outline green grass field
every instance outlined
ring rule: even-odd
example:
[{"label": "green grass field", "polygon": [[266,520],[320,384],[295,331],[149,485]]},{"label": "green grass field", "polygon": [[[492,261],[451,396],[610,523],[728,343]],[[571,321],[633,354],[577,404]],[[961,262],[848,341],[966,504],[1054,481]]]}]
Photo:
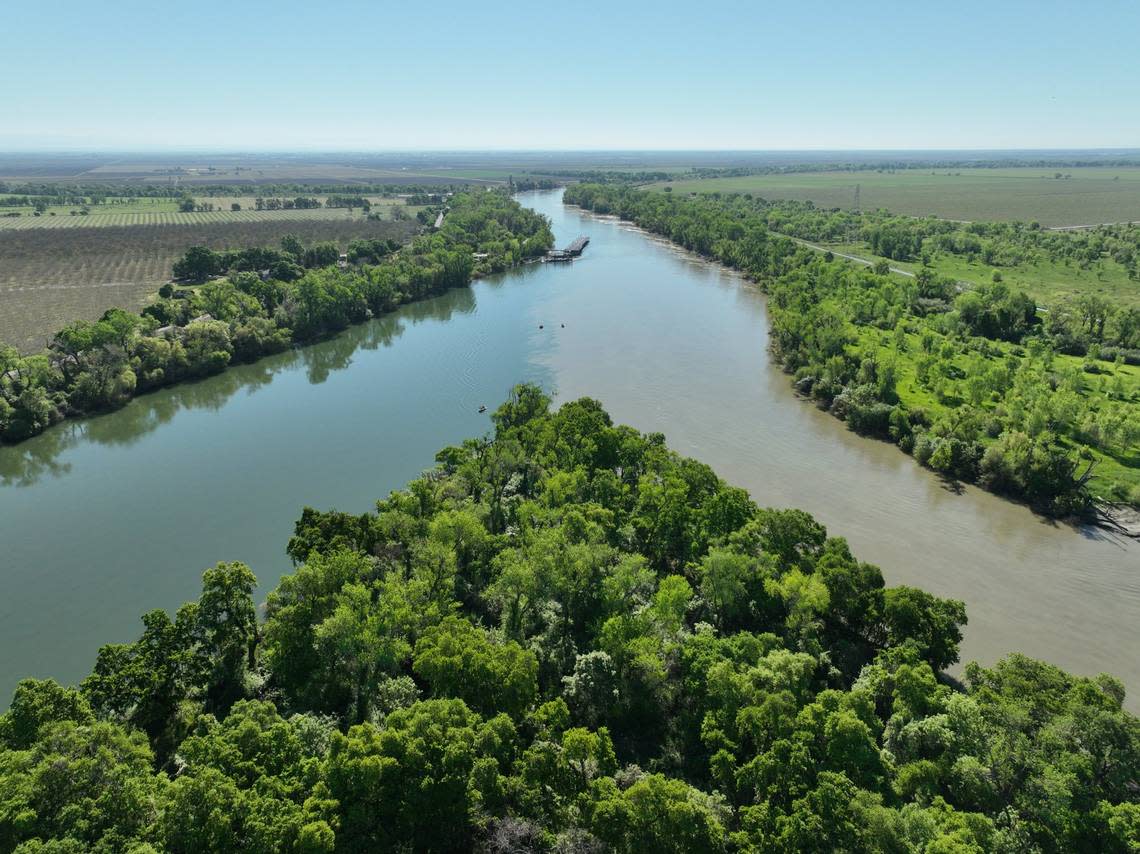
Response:
[{"label": "green grass field", "polygon": [[[123,199],[117,202],[91,206],[87,215],[72,214],[81,206],[49,206],[41,216],[35,216],[32,207],[0,207],[0,229],[89,227],[137,225],[196,225],[220,222],[246,222],[320,219],[331,220],[358,218],[366,216],[361,209],[329,208],[255,211],[255,196],[228,196],[224,197],[201,197],[198,201],[213,204],[216,211],[185,213],[179,211],[177,199]],[[401,198],[367,197],[372,204],[372,210],[390,219],[395,209],[402,209],[413,218],[419,208],[407,206]],[[240,204],[241,211],[230,211],[232,203]],[[324,202],[325,196],[316,196]]]},{"label": "green grass field", "polygon": [[[1119,305],[1140,307],[1140,282],[1129,280],[1125,267],[1107,257],[1086,270],[1075,264],[1068,265],[1047,260],[1010,267],[997,268],[954,255],[942,252],[933,254],[930,265],[938,274],[974,284],[990,281],[995,270],[1001,273],[1003,281],[1015,290],[1022,290],[1034,297],[1040,305],[1046,306],[1062,300],[1084,294],[1098,295]],[[857,256],[871,261],[886,260],[893,267],[915,272],[921,268],[921,262],[901,262],[875,255],[864,243],[825,244],[834,251]]]},{"label": "green grass field", "polygon": [[[953,408],[940,400],[921,384],[916,377],[915,366],[920,350],[918,335],[908,335],[907,350],[901,354],[895,350],[892,334],[870,327],[861,327],[857,351],[874,348],[882,361],[895,363],[898,374],[896,390],[900,400],[910,409],[923,408],[932,416],[937,416]],[[1113,448],[1111,452],[1088,446],[1078,446],[1069,439],[1064,443],[1074,450],[1081,448],[1097,462],[1089,486],[1093,496],[1112,501],[1137,501],[1140,494],[1140,448]],[[1094,410],[1100,410],[1109,401],[1105,391],[1118,376],[1123,381],[1128,401],[1140,403],[1140,368],[1126,365],[1118,366],[1101,361],[1099,374],[1083,373],[1084,387],[1080,394]],[[1054,364],[1060,372],[1083,366],[1085,359],[1056,354]],[[988,362],[1002,359],[1015,350],[1014,346],[1001,342],[988,342],[1001,350],[1002,355],[989,357]],[[959,354],[952,361],[966,373],[969,358],[968,354]],[[997,403],[989,401],[982,404],[984,409],[992,409]]]},{"label": "green grass field", "polygon": [[[830,172],[752,175],[739,177],[679,180],[652,185],[653,190],[673,186],[673,192],[747,192],[769,199],[811,200],[822,207],[852,209],[856,185],[860,186],[860,206],[864,211],[883,207],[897,214],[967,220],[1035,220],[1048,227],[1140,220],[1140,167],[1026,168],[979,169]],[[1069,177],[1054,178],[1057,172]]]},{"label": "green grass field", "polygon": [[[140,198],[121,197],[108,200],[105,204],[90,206],[91,215],[117,213],[152,213],[178,210],[178,200],[173,198]],[[33,206],[10,206],[2,205],[0,209],[0,219],[6,214],[15,212],[23,216],[33,216]],[[45,212],[45,216],[51,213],[61,216],[69,216],[71,210],[79,210],[81,205],[50,205]],[[0,199],[7,199],[15,196],[22,197],[22,194],[0,194]]]}]

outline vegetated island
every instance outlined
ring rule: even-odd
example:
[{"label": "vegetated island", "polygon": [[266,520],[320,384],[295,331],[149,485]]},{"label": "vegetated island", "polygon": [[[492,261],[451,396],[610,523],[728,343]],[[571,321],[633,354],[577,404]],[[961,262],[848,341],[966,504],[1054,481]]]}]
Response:
[{"label": "vegetated island", "polygon": [[1125,688],[1109,675],[1086,679],[1014,653],[990,668],[968,664],[962,685],[941,673],[957,660],[965,607],[910,587],[885,587],[882,575],[803,511],[763,509],[704,465],[669,451],[662,436],[614,425],[598,402],[584,398],[550,412],[548,398],[535,386],[520,386],[493,415],[494,434],[440,450],[436,466],[362,515],[305,509],[286,550],[298,567],[270,594],[263,622],[251,598],[255,576],[241,563],[221,563],[204,573],[202,597],[176,612],[151,611],[138,642],[102,647],[92,673],[77,690],[48,680],[23,680],[0,724],[0,847],[21,852],[116,851],[856,852],[1132,851],[1140,841],[1140,722],[1121,707]]},{"label": "vegetated island", "polygon": [[[970,287],[925,268],[910,276],[894,274],[886,261],[869,268],[808,248],[787,235],[816,238],[846,224],[851,214],[819,210],[809,203],[771,202],[739,195],[685,197],[615,185],[577,184],[566,188],[564,201],[598,213],[616,215],[702,255],[744,272],[767,290],[773,352],[793,378],[797,390],[842,419],[856,432],[894,442],[922,464],[945,476],[1023,500],[1045,515],[1080,517],[1130,534],[1118,515],[1140,505],[1140,309],[1096,298],[1057,303],[1043,316],[1032,298],[997,279]],[[871,222],[871,229],[881,248],[921,243],[928,221]],[[1079,245],[1080,235],[1053,235]],[[1140,241],[1140,229],[1126,234]]]},{"label": "vegetated island", "polygon": [[342,262],[336,243],[305,244],[286,236],[281,249],[253,248],[224,252],[193,246],[174,266],[174,276],[183,283],[164,286],[157,300],[138,314],[112,308],[98,322],[76,321],[56,334],[45,352],[28,356],[0,343],[0,441],[16,442],[39,433],[64,418],[118,408],[140,392],[221,372],[232,362],[249,362],[296,344],[320,338],[408,303],[470,284],[473,276],[499,271],[544,254],[554,244],[548,221],[542,216],[519,205],[503,191],[481,189],[451,196],[442,223],[402,247],[389,240],[354,240]]}]

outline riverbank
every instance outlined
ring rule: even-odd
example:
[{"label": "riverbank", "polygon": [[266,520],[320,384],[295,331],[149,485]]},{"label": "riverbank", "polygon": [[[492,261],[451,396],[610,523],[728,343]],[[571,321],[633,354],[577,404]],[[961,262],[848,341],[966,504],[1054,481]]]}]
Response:
[{"label": "riverbank", "polygon": [[[1088,512],[1079,516],[1057,517],[1057,521],[1063,522],[1075,528],[1090,526],[1101,529],[1110,534],[1140,541],[1140,509],[1124,505],[1105,502],[1096,502],[1090,506]],[[565,204],[598,221],[620,223],[622,227],[631,229],[653,242],[699,258],[705,263],[712,264],[728,271],[738,272],[714,258],[703,256],[683,247],[664,236],[648,229],[633,221],[611,214],[601,214],[571,203]],[[837,417],[817,400],[796,390],[793,381],[789,381],[795,398],[805,403],[812,403],[817,410]],[[930,472],[952,490],[960,489],[962,485],[951,478],[939,478],[936,473]],[[815,251],[823,251],[823,248],[795,238],[786,238]],[[911,456],[890,441],[882,441],[907,458]],[[1008,496],[998,496],[1025,506],[1027,502],[1012,499]],[[852,261],[868,264],[864,259],[849,257]],[[791,376],[793,372],[785,371],[785,376]],[[762,291],[764,282],[757,282]],[[913,275],[902,270],[907,277]]]},{"label": "riverbank", "polygon": [[1117,505],[1097,505],[1098,517],[1104,517],[1100,521],[1101,525],[1116,533],[1133,539],[1140,540],[1140,509]]},{"label": "riverbank", "polygon": [[[375,263],[351,270],[338,265],[338,248],[331,243],[305,247],[294,240],[285,251],[255,248],[233,253],[226,264],[220,255],[198,246],[174,266],[203,283],[199,287],[163,287],[159,300],[137,314],[113,308],[96,323],[76,321],[57,333],[45,353],[28,357],[0,344],[0,443],[25,441],[66,418],[117,409],[140,393],[223,372],[232,362],[249,363],[298,343],[309,343],[410,303],[470,284],[474,275],[503,271],[547,252],[554,242],[547,221],[525,210],[505,194],[482,191],[454,196],[447,223],[394,253],[388,245],[364,248],[376,253]],[[211,277],[225,271],[226,278]]]},{"label": "riverbank", "polygon": [[801,394],[814,400],[861,435],[888,440],[946,479],[969,482],[1027,503],[1037,511],[1059,519],[1075,514],[1093,522],[1093,500],[1136,505],[1140,502],[1140,457],[1132,440],[1138,428],[1133,404],[1140,395],[1140,372],[1131,366],[1065,356],[1051,350],[1047,339],[1032,337],[1035,309],[1031,301],[998,286],[962,295],[957,283],[925,272],[908,283],[817,254],[818,248],[769,230],[767,203],[743,199],[684,199],[600,185],[573,185],[564,198],[597,213],[619,215],[709,259],[724,263],[763,283],[771,298],[772,346]]}]

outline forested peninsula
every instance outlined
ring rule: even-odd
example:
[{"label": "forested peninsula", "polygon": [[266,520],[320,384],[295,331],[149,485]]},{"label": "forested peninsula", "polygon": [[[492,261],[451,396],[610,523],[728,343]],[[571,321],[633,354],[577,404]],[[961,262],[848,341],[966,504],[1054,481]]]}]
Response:
[{"label": "forested peninsula", "polygon": [[26,679],[0,721],[0,850],[21,852],[152,851],[823,852],[1128,852],[1140,842],[1140,722],[1122,708],[1124,687],[1110,676],[1080,678],[1016,654],[988,668],[969,663],[961,685],[941,672],[957,660],[965,608],[911,587],[885,587],[882,575],[803,511],[763,509],[704,465],[669,451],[662,436],[615,425],[597,402],[583,398],[553,411],[540,389],[521,385],[493,415],[494,434],[440,450],[436,466],[362,515],[305,509],[286,548],[297,569],[280,581],[259,621],[249,568],[226,562],[204,572],[202,597],[171,616],[161,609],[145,614],[138,642],[102,647],[91,675],[77,688]]},{"label": "forested peninsula", "polygon": [[141,392],[223,371],[230,363],[247,362],[333,333],[406,304],[469,284],[474,276],[500,271],[547,252],[554,240],[545,218],[515,203],[505,191],[479,189],[450,197],[442,225],[401,246],[390,240],[362,240],[352,243],[341,265],[339,247],[332,243],[304,246],[294,238],[285,238],[280,249],[254,247],[222,253],[196,246],[175,264],[176,283],[163,286],[158,299],[138,314],[112,308],[97,322],[77,321],[56,334],[44,353],[26,356],[0,342],[0,442],[18,442],[65,418],[118,408]]},{"label": "forested peninsula", "polygon": [[1131,226],[1107,227],[1088,233],[1045,232],[1026,223],[962,223],[821,210],[808,203],[766,201],[746,195],[682,196],[621,186],[582,183],[566,188],[564,201],[598,213],[616,215],[706,257],[742,271],[767,290],[772,348],[799,392],[843,420],[856,432],[893,442],[919,462],[950,479],[968,482],[1025,501],[1044,514],[1110,521],[1103,510],[1114,504],[1140,505],[1140,372],[1140,309],[1088,296],[1039,307],[1033,298],[1006,285],[1000,278],[970,286],[923,267],[910,277],[895,273],[885,261],[868,268],[800,243],[856,233],[889,258],[918,258],[928,243],[948,253],[983,257],[995,265],[1034,253],[1086,263],[1108,255],[1135,275],[1140,252],[1140,229]]}]

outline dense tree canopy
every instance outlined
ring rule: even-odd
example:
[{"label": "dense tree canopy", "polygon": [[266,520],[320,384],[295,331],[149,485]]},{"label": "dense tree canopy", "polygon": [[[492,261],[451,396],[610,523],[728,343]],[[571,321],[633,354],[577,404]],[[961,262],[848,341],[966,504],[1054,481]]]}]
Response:
[{"label": "dense tree canopy", "polygon": [[1135,851],[1140,843],[1140,722],[1122,708],[1124,688],[1111,677],[1082,678],[1015,654],[988,668],[970,663],[960,685],[942,672],[958,660],[964,606],[909,587],[886,587],[881,573],[803,511],[762,509],[703,465],[668,451],[661,436],[614,425],[598,403],[584,398],[552,411],[540,389],[524,385],[494,414],[494,434],[439,451],[437,466],[361,515],[306,509],[287,548],[296,568],[270,593],[263,621],[255,616],[252,573],[240,563],[222,563],[204,573],[202,598],[170,614],[150,612],[137,642],[101,648],[93,673],[77,690],[41,680],[24,680],[0,722],[0,851],[234,851],[743,852],[832,851],[1000,852]]}]

